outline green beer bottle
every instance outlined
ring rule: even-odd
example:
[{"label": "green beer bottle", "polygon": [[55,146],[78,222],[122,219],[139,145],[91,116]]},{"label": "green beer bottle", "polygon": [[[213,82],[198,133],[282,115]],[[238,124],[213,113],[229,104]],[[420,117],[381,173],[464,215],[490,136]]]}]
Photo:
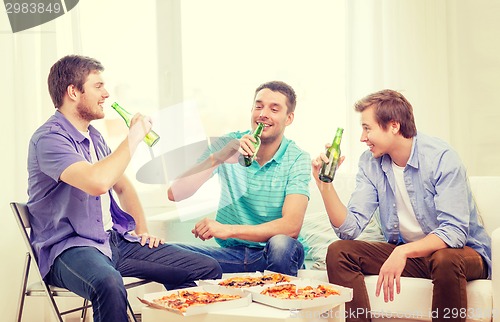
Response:
[{"label": "green beer bottle", "polygon": [[[120,106],[117,102],[114,102],[111,106],[124,120],[127,126],[130,127],[130,122],[133,115]],[[149,131],[144,138],[145,143],[149,146],[151,147],[155,144],[157,143],[160,138],[158,134],[152,130]]]},{"label": "green beer bottle", "polygon": [[323,163],[323,164],[319,173],[319,179],[324,182],[329,183],[333,181],[334,177],[338,164],[339,159],[341,155],[341,151],[340,146],[341,141],[343,132],[343,128],[337,128],[336,134],[331,146],[326,150],[326,155],[329,159],[329,163]]},{"label": "green beer bottle", "polygon": [[255,151],[252,156],[245,156],[241,153],[238,160],[241,165],[247,167],[251,165],[255,158],[261,144],[261,140],[260,138],[262,131],[264,127],[264,123],[259,123],[253,134],[252,134],[256,141],[256,143],[252,142],[255,148]]}]

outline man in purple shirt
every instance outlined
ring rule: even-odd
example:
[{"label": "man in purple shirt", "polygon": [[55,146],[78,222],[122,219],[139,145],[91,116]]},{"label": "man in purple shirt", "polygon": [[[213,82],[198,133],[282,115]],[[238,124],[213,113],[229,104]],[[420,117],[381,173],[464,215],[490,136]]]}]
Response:
[{"label": "man in purple shirt", "polygon": [[[212,279],[221,277],[221,269],[217,261],[207,256],[164,243],[163,239],[149,235],[143,210],[137,194],[124,172],[133,154],[145,135],[151,128],[151,118],[137,114],[133,117],[128,135],[112,153],[101,135],[89,122],[104,117],[103,105],[109,94],[105,88],[101,73],[104,69],[100,62],[92,58],[73,55],[64,57],[52,66],[48,79],[49,92],[57,110],[32,136],[29,146],[28,164],[29,180],[28,190],[32,229],[30,238],[35,250],[39,267],[43,277],[49,284],[66,288],[90,300],[93,307],[94,321],[128,322],[126,311],[126,291],[123,284],[122,276],[132,276],[163,283],[167,289],[195,286],[196,279]],[[122,210],[114,198],[113,191],[118,197]]]}]

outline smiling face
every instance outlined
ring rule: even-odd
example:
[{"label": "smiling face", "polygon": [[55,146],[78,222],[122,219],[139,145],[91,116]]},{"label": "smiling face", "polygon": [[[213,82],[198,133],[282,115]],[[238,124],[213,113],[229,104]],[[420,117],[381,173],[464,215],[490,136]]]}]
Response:
[{"label": "smiling face", "polygon": [[395,144],[399,130],[399,124],[395,122],[390,122],[385,130],[378,124],[375,115],[375,109],[373,106],[367,108],[361,112],[361,117],[362,133],[360,141],[365,143],[369,148],[374,158],[378,158],[386,154],[390,154]]},{"label": "smiling face", "polygon": [[83,86],[83,92],[79,92],[79,100],[77,106],[77,112],[80,118],[84,120],[89,122],[96,119],[100,119],[104,118],[104,110],[102,105],[107,97],[109,97],[109,94],[105,88],[103,79],[101,73],[97,71],[94,71],[89,74]]},{"label": "smiling face", "polygon": [[251,116],[252,126],[252,131],[256,128],[258,123],[264,123],[265,126],[261,136],[261,143],[266,144],[271,143],[277,140],[281,141],[286,127],[292,123],[294,116],[293,112],[287,114],[287,99],[285,95],[281,93],[265,87],[256,94]]}]

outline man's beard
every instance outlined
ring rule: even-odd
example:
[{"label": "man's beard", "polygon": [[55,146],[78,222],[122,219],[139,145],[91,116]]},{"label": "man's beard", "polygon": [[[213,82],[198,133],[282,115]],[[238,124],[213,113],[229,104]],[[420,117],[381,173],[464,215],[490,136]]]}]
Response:
[{"label": "man's beard", "polygon": [[77,111],[81,119],[85,120],[89,122],[93,120],[102,118],[102,116],[95,113],[89,108],[89,104],[85,101],[77,105]]},{"label": "man's beard", "polygon": [[266,137],[261,137],[261,143],[264,144],[271,144],[278,140],[280,136],[281,135],[272,135],[274,136]]}]

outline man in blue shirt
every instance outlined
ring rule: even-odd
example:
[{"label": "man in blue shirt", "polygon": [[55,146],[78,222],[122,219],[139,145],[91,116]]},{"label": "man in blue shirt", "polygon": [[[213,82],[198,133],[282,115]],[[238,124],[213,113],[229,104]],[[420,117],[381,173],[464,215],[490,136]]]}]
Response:
[{"label": "man in blue shirt", "polygon": [[[104,69],[100,62],[91,58],[73,55],[64,57],[52,66],[48,79],[49,92],[57,110],[33,135],[29,145],[28,164],[29,180],[28,190],[32,229],[30,238],[35,251],[42,276],[49,284],[66,288],[91,301],[94,321],[128,322],[126,295],[122,276],[138,277],[164,284],[167,289],[195,286],[194,281],[200,279],[213,279],[221,276],[221,269],[218,263],[210,257],[164,243],[162,239],[149,235],[143,210],[137,194],[124,172],[137,147],[151,128],[151,118],[137,114],[132,118],[129,133],[113,153],[100,134],[89,122],[104,117],[104,103],[108,96],[101,73]],[[115,200],[113,192],[117,195],[124,212]]]},{"label": "man in blue shirt", "polygon": [[221,195],[216,219],[205,218],[198,222],[192,231],[195,236],[203,240],[214,238],[221,247],[200,245],[184,245],[182,246],[211,256],[218,260],[224,272],[251,272],[269,270],[291,275],[296,275],[304,260],[304,247],[298,239],[308,202],[311,165],[309,154],[303,151],[292,141],[284,137],[285,128],[293,122],[296,99],[294,90],[284,82],[274,81],[263,84],[256,89],[251,116],[252,131],[261,123],[265,125],[261,137],[261,145],[257,152],[255,161],[248,167],[241,166],[237,161],[240,152],[245,155],[253,155],[255,151],[254,144],[255,140],[250,131],[231,133],[213,143],[201,158],[202,161],[174,182],[168,190],[169,200],[178,201],[191,197],[213,174],[218,174],[221,182]]},{"label": "man in blue shirt", "polygon": [[[317,177],[322,162],[328,160],[323,153],[313,161],[313,174],[323,199],[332,227],[342,240],[332,243],[329,247],[326,260],[329,280],[333,283],[353,288],[353,301],[346,303],[347,316],[349,321],[368,321],[370,317],[370,305],[363,275],[377,275],[376,296],[382,291],[386,302],[394,299],[395,294],[400,292],[400,276],[432,279],[434,286],[433,291],[432,308],[435,320],[443,320],[453,312],[464,312],[467,308],[466,283],[470,280],[488,278],[491,272],[491,241],[480,222],[478,213],[468,182],[465,168],[456,152],[446,143],[441,140],[417,133],[411,105],[401,93],[390,90],[383,90],[363,98],[355,104],[355,110],[361,113],[362,132],[361,139],[369,148],[360,158],[355,190],[346,208],[341,202],[333,185],[321,182]],[[387,242],[367,242],[354,240],[366,226],[377,208],[379,208],[381,227]],[[465,321],[467,314],[458,314],[461,321]]]}]

